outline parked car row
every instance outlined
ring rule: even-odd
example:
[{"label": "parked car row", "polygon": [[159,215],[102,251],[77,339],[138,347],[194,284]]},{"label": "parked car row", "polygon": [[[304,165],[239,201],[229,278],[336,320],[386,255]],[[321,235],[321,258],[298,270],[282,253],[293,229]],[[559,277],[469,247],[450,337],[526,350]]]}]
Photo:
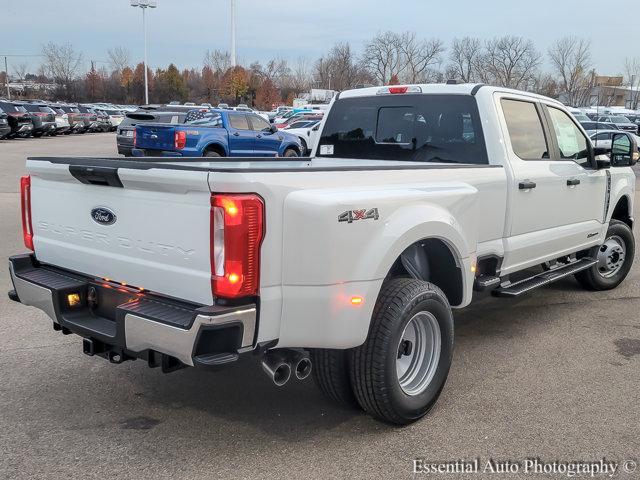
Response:
[{"label": "parked car row", "polygon": [[637,134],[640,128],[640,111],[636,111],[614,107],[591,107],[587,108],[575,108],[569,109],[574,116],[583,126],[587,131],[604,130],[602,129],[613,130],[620,130],[630,132]]},{"label": "parked car row", "polygon": [[[303,156],[309,154],[315,145],[320,122],[326,110],[324,105],[310,105],[303,108],[280,106],[269,112],[261,112],[242,104],[234,107],[220,102],[215,109],[209,104],[201,104],[172,102],[168,104],[145,105],[133,112],[126,112],[124,119],[117,129],[116,141],[118,153],[127,156],[159,155],[164,156],[243,156],[247,155],[270,156]],[[186,128],[179,128],[184,123]]]},{"label": "parked car row", "polygon": [[116,108],[111,108],[107,105],[75,104],[34,100],[28,101],[15,101],[0,99],[0,138],[18,138],[52,136],[62,134],[115,131],[118,126],[124,119],[124,112]]}]

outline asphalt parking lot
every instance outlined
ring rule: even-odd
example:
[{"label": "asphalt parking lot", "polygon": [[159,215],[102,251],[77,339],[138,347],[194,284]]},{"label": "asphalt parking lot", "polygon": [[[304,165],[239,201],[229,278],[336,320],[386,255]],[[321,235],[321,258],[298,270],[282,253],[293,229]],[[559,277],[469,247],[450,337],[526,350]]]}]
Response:
[{"label": "asphalt parking lot", "polygon": [[[442,461],[474,458],[520,461],[532,456],[547,460],[639,460],[640,454],[640,260],[619,289],[602,293],[585,292],[571,279],[513,300],[487,298],[456,316],[456,344],[454,361],[447,385],[435,409],[421,421],[402,429],[385,425],[358,411],[335,407],[321,396],[310,379],[275,388],[254,362],[245,362],[219,374],[187,369],[166,375],[140,361],[115,366],[102,359],[82,355],[80,338],[52,331],[50,320],[41,311],[10,302],[4,293],[11,287],[5,262],[0,269],[0,478],[193,478],[296,478],[410,477],[414,458]],[[19,181],[27,155],[115,155],[114,133],[0,142],[0,260],[23,250],[19,212]],[[618,478],[639,478],[621,472]]]}]

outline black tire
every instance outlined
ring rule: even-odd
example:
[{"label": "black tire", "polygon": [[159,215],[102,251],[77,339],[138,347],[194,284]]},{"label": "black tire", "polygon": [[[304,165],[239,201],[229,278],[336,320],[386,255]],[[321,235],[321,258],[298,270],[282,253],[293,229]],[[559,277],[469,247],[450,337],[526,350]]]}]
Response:
[{"label": "black tire", "polygon": [[43,136],[43,132],[35,132],[31,134],[33,135],[32,136],[36,138],[39,138]]},{"label": "black tire", "polygon": [[339,404],[348,406],[359,407],[352,390],[349,375],[348,352],[345,350],[321,349],[312,349],[310,353],[313,365],[312,374],[315,383],[322,393],[331,400]]},{"label": "black tire", "polygon": [[[623,222],[616,220],[611,220],[606,235],[606,240],[616,236],[624,242],[625,256],[621,267],[614,276],[606,277],[601,273],[599,263],[586,270],[576,273],[575,278],[585,289],[597,291],[609,290],[617,287],[627,276],[632,266],[635,252],[635,241],[633,232],[629,226]],[[594,248],[590,253],[596,259],[604,245],[599,247]]]},{"label": "black tire", "polygon": [[[378,419],[399,425],[408,424],[421,418],[434,406],[445,384],[452,361],[454,336],[454,326],[451,308],[443,292],[433,284],[415,279],[395,278],[385,282],[380,293],[374,309],[368,337],[364,344],[352,350],[350,359],[352,388],[356,398],[363,409]],[[434,318],[440,331],[440,353],[431,379],[421,391],[410,395],[401,387],[396,370],[396,363],[404,330],[414,315],[424,312]]]},{"label": "black tire", "polygon": [[208,150],[204,152],[203,156],[206,157],[222,157],[222,156],[219,152],[212,150]]},{"label": "black tire", "polygon": [[293,149],[290,148],[285,151],[283,156],[287,158],[298,157],[299,157],[299,155],[297,151]]},{"label": "black tire", "polygon": [[309,151],[307,143],[303,138],[300,138],[302,154],[302,156],[307,156]]}]

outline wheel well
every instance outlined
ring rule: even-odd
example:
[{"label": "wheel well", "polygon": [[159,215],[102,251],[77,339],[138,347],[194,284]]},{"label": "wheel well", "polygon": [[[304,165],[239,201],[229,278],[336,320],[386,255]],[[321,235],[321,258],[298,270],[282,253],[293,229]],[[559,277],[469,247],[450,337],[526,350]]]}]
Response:
[{"label": "wheel well", "polygon": [[442,240],[434,238],[420,240],[408,247],[396,260],[388,273],[387,278],[408,276],[433,283],[443,291],[452,306],[461,304],[463,299],[463,279],[462,270],[456,259],[456,257],[449,246]]},{"label": "wheel well", "polygon": [[298,146],[291,144],[293,145],[289,145],[284,149],[283,154],[287,152],[287,150],[293,150],[299,155],[301,155],[300,148],[299,150]]},{"label": "wheel well", "polygon": [[222,156],[226,156],[226,153],[224,149],[221,145],[213,143],[206,146],[202,153],[204,153],[208,151],[214,151],[218,153]]},{"label": "wheel well", "polygon": [[629,227],[633,227],[633,221],[630,212],[630,205],[629,200],[627,196],[623,196],[618,202],[615,207],[612,214],[612,218],[626,223]]}]

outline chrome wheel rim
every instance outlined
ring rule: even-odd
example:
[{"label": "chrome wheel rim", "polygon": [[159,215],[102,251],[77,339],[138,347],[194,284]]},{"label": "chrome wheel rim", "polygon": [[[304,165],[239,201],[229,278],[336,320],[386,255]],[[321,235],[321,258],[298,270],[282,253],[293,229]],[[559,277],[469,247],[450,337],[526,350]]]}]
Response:
[{"label": "chrome wheel rim", "polygon": [[597,268],[600,275],[604,278],[610,278],[619,273],[623,266],[626,256],[626,249],[625,244],[621,237],[616,235],[607,238],[603,244],[599,247],[597,258]]},{"label": "chrome wheel rim", "polygon": [[397,347],[396,371],[399,384],[405,394],[413,396],[420,394],[429,386],[435,374],[439,361],[441,350],[441,333],[439,325],[435,316],[428,312],[419,312],[412,317],[405,327]]}]

